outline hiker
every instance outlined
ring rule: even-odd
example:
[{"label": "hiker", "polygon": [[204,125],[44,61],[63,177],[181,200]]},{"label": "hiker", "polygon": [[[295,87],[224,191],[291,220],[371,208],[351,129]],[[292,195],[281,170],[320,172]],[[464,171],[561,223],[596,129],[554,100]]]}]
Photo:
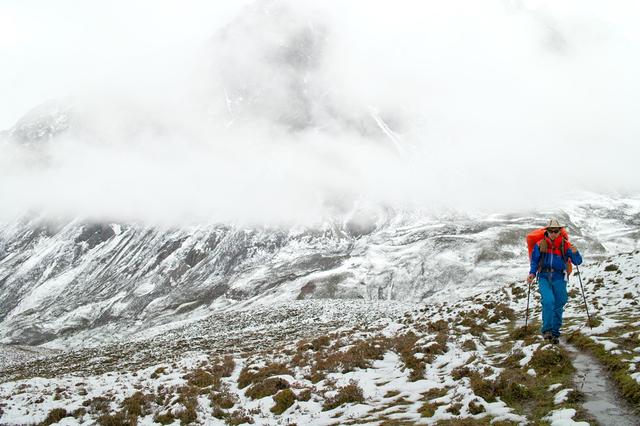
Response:
[{"label": "hiker", "polygon": [[576,248],[566,239],[561,235],[564,227],[555,219],[550,219],[544,233],[544,237],[534,246],[531,256],[530,270],[527,281],[530,285],[537,276],[542,305],[542,326],[541,331],[545,339],[555,344],[559,344],[560,329],[562,322],[563,308],[568,299],[566,285],[565,272],[568,276],[567,267],[568,260],[577,265],[582,264],[582,257]]}]

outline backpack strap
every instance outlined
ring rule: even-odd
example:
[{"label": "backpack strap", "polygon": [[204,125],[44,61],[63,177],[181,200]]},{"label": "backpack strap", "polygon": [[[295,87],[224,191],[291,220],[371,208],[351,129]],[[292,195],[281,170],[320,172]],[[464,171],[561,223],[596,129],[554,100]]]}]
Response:
[{"label": "backpack strap", "polygon": [[565,270],[568,281],[570,274],[569,263],[570,259],[567,255],[566,252],[568,249],[572,247],[571,243],[566,239],[563,237],[561,248],[562,258],[565,265]]},{"label": "backpack strap", "polygon": [[538,272],[540,272],[544,263],[544,259],[546,254],[548,250],[548,245],[545,237],[543,237],[543,238],[538,244],[540,252],[540,257],[538,261]]}]

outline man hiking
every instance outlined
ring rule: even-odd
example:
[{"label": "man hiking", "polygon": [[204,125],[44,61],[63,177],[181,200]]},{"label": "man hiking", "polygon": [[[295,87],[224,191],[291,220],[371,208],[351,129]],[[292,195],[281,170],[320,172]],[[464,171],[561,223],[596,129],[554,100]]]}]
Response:
[{"label": "man hiking", "polygon": [[566,286],[565,273],[567,273],[567,264],[569,260],[574,264],[579,266],[582,262],[582,257],[576,248],[566,239],[561,234],[563,226],[555,219],[550,219],[544,233],[544,237],[534,246],[531,256],[530,270],[527,281],[530,285],[537,276],[542,305],[542,326],[541,331],[545,339],[555,344],[559,344],[560,329],[562,322],[563,309],[568,299]]}]

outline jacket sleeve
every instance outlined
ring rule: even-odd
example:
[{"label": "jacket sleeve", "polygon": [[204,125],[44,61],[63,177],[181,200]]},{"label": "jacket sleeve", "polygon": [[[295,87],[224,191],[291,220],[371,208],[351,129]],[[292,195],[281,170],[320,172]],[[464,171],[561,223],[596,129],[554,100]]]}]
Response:
[{"label": "jacket sleeve", "polygon": [[569,251],[568,249],[568,254],[571,261],[574,265],[578,265],[582,264],[582,257],[580,253],[576,250],[574,246],[573,245]]},{"label": "jacket sleeve", "polygon": [[540,245],[536,244],[533,249],[531,257],[530,268],[529,275],[533,275],[537,274],[538,270],[538,266],[540,258],[541,253],[540,252],[539,246]]}]

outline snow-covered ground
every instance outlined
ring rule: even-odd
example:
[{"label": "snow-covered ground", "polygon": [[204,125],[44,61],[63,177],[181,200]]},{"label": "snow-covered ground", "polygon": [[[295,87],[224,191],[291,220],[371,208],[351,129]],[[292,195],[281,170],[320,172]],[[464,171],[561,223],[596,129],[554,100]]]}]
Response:
[{"label": "snow-covered ground", "polygon": [[[526,286],[521,282],[506,282],[491,293],[482,290],[462,300],[414,306],[394,302],[338,301],[296,301],[193,322],[171,329],[158,329],[130,343],[82,350],[4,370],[10,380],[0,385],[1,424],[23,424],[43,421],[49,415],[67,415],[58,424],[92,424],[99,419],[137,419],[138,424],[193,422],[200,424],[300,424],[321,425],[357,423],[372,424],[395,421],[399,424],[447,424],[463,417],[477,422],[504,421],[519,424],[543,420],[553,425],[586,425],[594,422],[581,405],[581,399],[571,376],[571,357],[563,348],[543,343],[532,323],[527,332],[520,329],[526,307]],[[593,339],[625,361],[629,376],[639,380],[640,349],[634,345],[640,332],[640,309],[637,302],[640,273],[640,252],[619,254],[581,267],[582,279],[591,314],[601,322],[592,329],[585,325],[586,315],[577,276],[571,278],[564,333]],[[535,323],[539,315],[539,299],[534,290],[531,300],[531,321]]]}]

